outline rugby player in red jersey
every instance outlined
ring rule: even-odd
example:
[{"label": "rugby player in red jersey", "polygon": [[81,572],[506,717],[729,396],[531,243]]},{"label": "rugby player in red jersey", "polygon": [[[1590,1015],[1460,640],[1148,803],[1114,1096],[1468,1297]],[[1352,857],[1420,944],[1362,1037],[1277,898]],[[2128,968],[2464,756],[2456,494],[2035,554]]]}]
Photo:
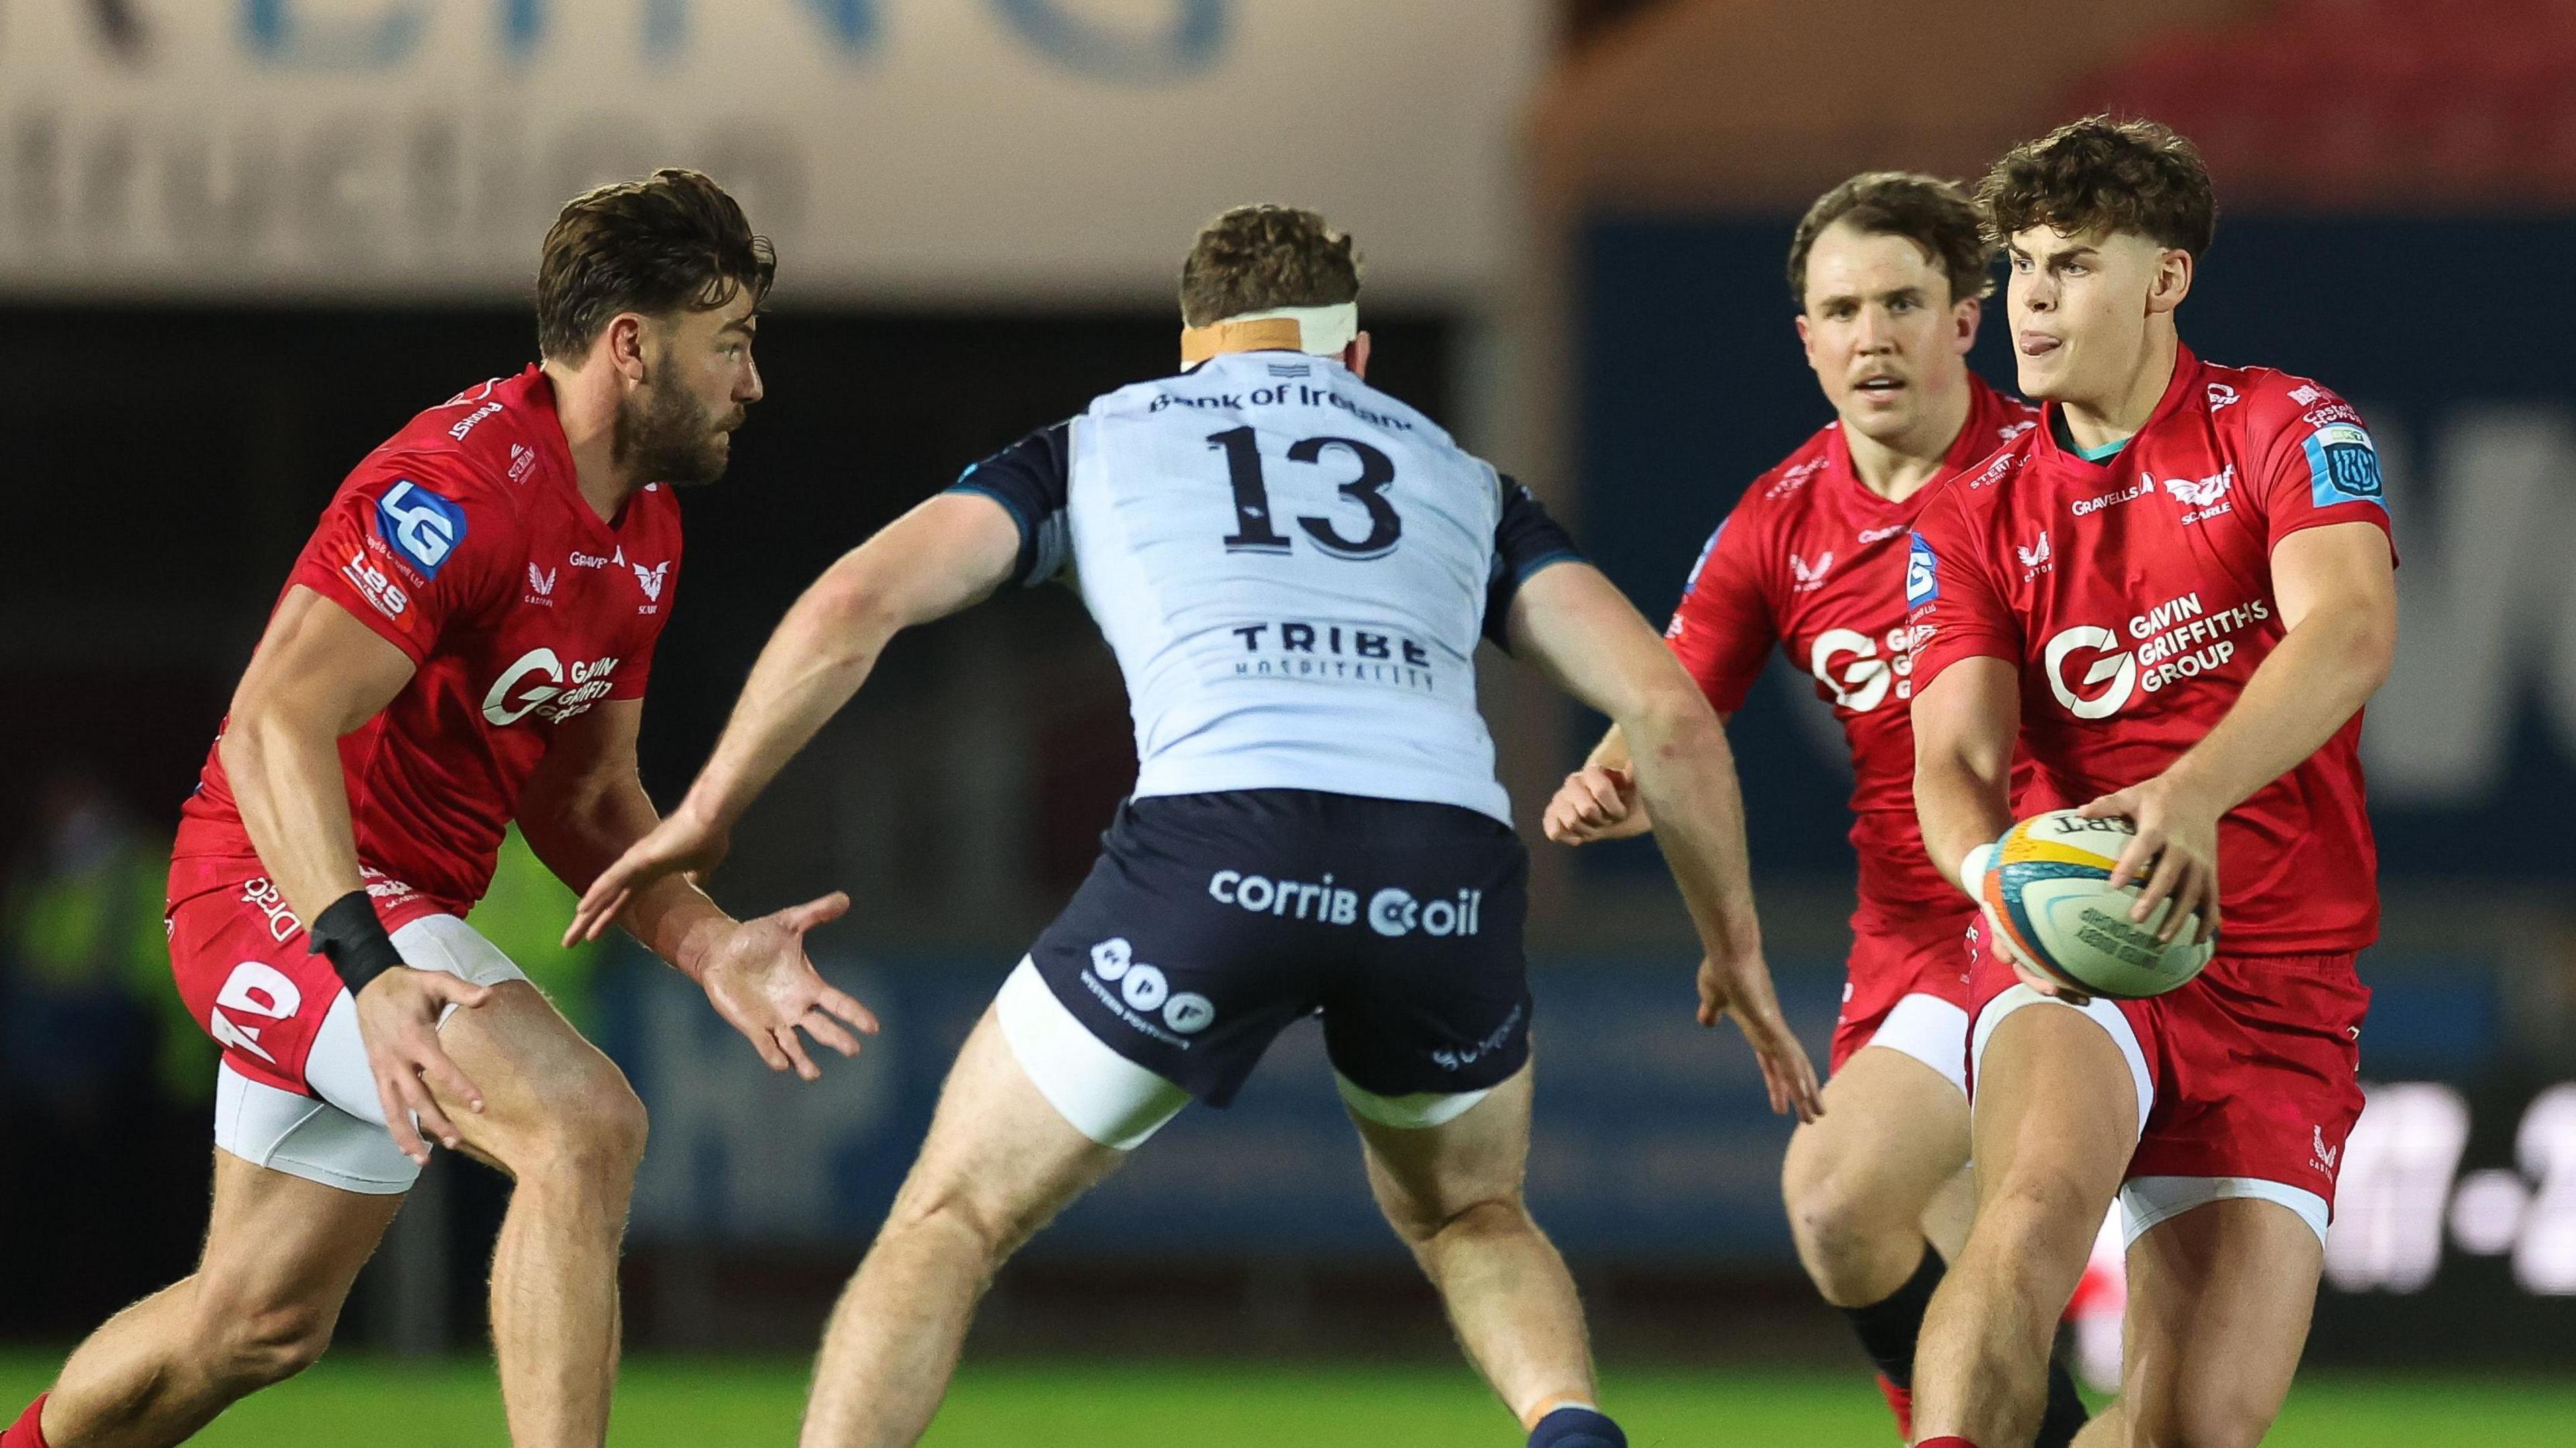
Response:
[{"label": "rugby player in red jersey", "polygon": [[[1837,418],[1751,484],[1702,552],[1666,636],[1722,718],[1738,710],[1775,644],[1812,677],[1844,730],[1854,769],[1852,840],[1860,866],[1846,989],[1833,1040],[1824,1117],[1798,1126],[1783,1167],[1783,1192],[1799,1256],[1822,1295],[1851,1320],[1904,1432],[1916,1340],[1928,1300],[1968,1232],[1965,933],[1977,913],[1926,861],[1912,803],[1911,660],[1902,584],[1910,525],[1947,480],[2033,426],[2036,410],[1994,391],[1967,368],[1993,259],[1973,204],[1952,182],[1885,171],[1855,176],[1819,197],[1795,231],[1787,265],[1800,339]],[[1650,828],[1616,727],[1550,802],[1545,827],[1562,844],[1629,836]],[[2067,1443],[2086,1416],[2071,1377],[2054,1374],[2045,1448]]]},{"label": "rugby player in red jersey", "polygon": [[[733,430],[762,391],[750,345],[775,262],[733,200],[702,174],[669,171],[576,198],[547,234],[536,291],[542,363],[423,412],[351,472],[300,556],[245,674],[177,837],[167,922],[177,987],[221,1047],[211,1225],[197,1272],[121,1313],[92,1336],[0,1441],[7,1448],[139,1448],[181,1442],[242,1396],[297,1372],[322,1352],[348,1290],[428,1155],[422,1133],[495,1164],[517,1182],[492,1268],[492,1324],[511,1439],[520,1446],[601,1444],[618,1346],[616,1259],[645,1128],[643,1109],[616,1066],[578,1035],[501,952],[465,924],[512,818],[547,865],[578,890],[658,820],[636,776],[635,741],[654,646],[674,598],[681,526],[671,487],[720,476]],[[802,932],[846,907],[838,896],[739,924],[680,878],[658,880],[624,917],[639,939],[692,977],[773,1066],[815,1074],[795,1030],[849,1053],[869,1015],[815,975]]]},{"label": "rugby player in red jersey", "polygon": [[2367,1000],[2354,959],[2376,936],[2375,856],[2357,754],[2361,707],[2388,674],[2395,637],[2394,559],[2374,446],[2355,410],[2321,385],[2276,371],[2205,364],[2179,342],[2175,318],[2215,230],[2211,180],[2191,144],[2157,123],[2090,118],[2012,150],[1985,178],[1979,197],[2009,259],[2008,309],[2023,391],[2046,402],[2042,426],[1944,492],[1919,519],[1907,581],[1916,648],[1917,801],[1932,862],[1974,894],[2005,828],[2015,739],[2035,770],[2021,811],[2071,807],[2136,824],[2115,878],[2145,880],[2135,919],[2169,902],[2168,938],[2194,913],[2219,952],[2198,979],[2150,1001],[2089,1000],[2030,967],[2006,922],[1987,917],[1972,975],[1972,1124],[1980,1207],[1966,1249],[1931,1305],[1915,1375],[1919,1443],[1993,1447],[2030,1441],[2048,1340],[2115,1192],[2127,1214],[2129,1301],[2122,1401],[2080,1442],[2253,1445],[2282,1404],[2307,1334],[2342,1147],[2360,1109],[2357,1044]]}]

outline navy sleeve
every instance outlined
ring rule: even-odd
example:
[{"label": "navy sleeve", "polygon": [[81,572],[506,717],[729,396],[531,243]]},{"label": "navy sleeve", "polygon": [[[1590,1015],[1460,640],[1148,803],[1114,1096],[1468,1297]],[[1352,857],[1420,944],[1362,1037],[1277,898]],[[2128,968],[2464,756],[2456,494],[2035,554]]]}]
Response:
[{"label": "navy sleeve", "polygon": [[1020,548],[1011,579],[1020,587],[1035,587],[1062,574],[1071,554],[1066,510],[1069,489],[1070,421],[1049,426],[968,467],[946,491],[983,494],[1001,504],[1019,526]]},{"label": "navy sleeve", "polygon": [[1484,621],[1485,635],[1508,652],[1507,623],[1510,604],[1523,582],[1555,563],[1585,561],[1567,531],[1551,517],[1532,493],[1505,474],[1501,479],[1504,499],[1497,527]]}]

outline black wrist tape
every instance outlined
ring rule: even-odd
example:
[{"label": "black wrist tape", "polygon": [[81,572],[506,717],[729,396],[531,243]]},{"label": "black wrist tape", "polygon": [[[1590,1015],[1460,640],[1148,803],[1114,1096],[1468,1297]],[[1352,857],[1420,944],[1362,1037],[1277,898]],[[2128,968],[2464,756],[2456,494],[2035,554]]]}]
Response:
[{"label": "black wrist tape", "polygon": [[345,894],[326,909],[308,926],[309,951],[326,955],[353,998],[371,981],[388,970],[405,964],[374,910],[368,893],[362,888]]}]

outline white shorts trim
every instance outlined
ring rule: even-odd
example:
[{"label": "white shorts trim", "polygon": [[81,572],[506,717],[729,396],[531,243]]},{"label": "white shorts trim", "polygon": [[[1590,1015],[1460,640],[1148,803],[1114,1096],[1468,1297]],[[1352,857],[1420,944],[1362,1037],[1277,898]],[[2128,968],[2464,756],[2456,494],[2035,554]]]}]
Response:
[{"label": "white shorts trim", "polygon": [[1335,1071],[1335,1084],[1349,1112],[1372,1123],[1400,1130],[1420,1130],[1441,1126],[1459,1117],[1487,1097],[1493,1088],[1454,1093],[1425,1092],[1389,1097],[1367,1091]]},{"label": "white shorts trim", "polygon": [[994,1004],[999,1026],[1019,1066],[1066,1121],[1096,1143],[1123,1151],[1133,1150],[1169,1122],[1192,1099],[1185,1090],[1115,1052],[1101,1041],[1055,995],[1026,955],[1003,984]]},{"label": "white shorts trim", "polygon": [[1968,1087],[1966,1068],[1970,1022],[1965,1007],[1928,993],[1907,993],[1892,1007],[1864,1046],[1889,1048],[1929,1066],[1964,1095]]},{"label": "white shorts trim", "polygon": [[2135,1090],[2138,1123],[2137,1135],[2141,1137],[2154,1102],[2152,1076],[2131,1024],[2113,1001],[2097,996],[2081,1007],[2041,993],[2019,982],[1989,1001],[1977,1017],[1971,1043],[1971,1057],[1981,1074],[1984,1051],[1996,1027],[2011,1013],[2030,1006],[2050,1006],[2077,1011],[2103,1028],[2113,1039],[2130,1070]]},{"label": "white shorts trim", "polygon": [[[303,1073],[313,1097],[250,1080],[226,1065],[219,1066],[214,1136],[219,1149],[255,1165],[360,1194],[387,1195],[407,1192],[420,1169],[394,1145],[368,1063],[350,994],[338,992],[313,1040]],[[475,985],[491,985],[527,977],[505,954],[456,916],[432,915],[412,921],[391,935],[408,966],[451,973]]]},{"label": "white shorts trim", "polygon": [[2324,1244],[2330,1224],[2330,1205],[2321,1195],[2283,1183],[2248,1177],[2147,1176],[2129,1179],[2120,1190],[2120,1201],[2126,1215],[2126,1244],[2133,1244],[2154,1228],[2190,1210],[2219,1200],[2242,1199],[2273,1201],[2296,1213]]}]

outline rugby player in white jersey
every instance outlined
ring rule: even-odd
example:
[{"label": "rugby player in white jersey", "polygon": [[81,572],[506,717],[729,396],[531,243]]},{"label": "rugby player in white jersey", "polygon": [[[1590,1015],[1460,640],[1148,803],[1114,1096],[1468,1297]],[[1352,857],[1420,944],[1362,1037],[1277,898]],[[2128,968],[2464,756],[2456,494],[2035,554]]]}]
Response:
[{"label": "rugby player in white jersey", "polygon": [[1759,1056],[1774,1110],[1816,1113],[1816,1074],[1778,1009],[1753,918],[1737,782],[1721,725],[1657,634],[1518,485],[1462,450],[1421,413],[1364,383],[1370,340],[1357,330],[1358,268],[1350,241],[1310,212],[1263,205],[1230,211],[1202,231],[1182,271],[1182,374],[1121,389],[997,454],[836,563],[798,602],[765,649],[715,753],[679,810],[585,894],[573,931],[598,932],[634,891],[676,871],[710,869],[750,800],[863,682],[891,636],[992,594],[1071,574],[1126,674],[1141,767],[1094,872],[1010,977],[958,1056],[919,1159],[829,1326],[801,1441],[835,1448],[914,1443],[942,1398],[975,1305],[1002,1259],[1191,1101],[1225,1105],[1279,1029],[1317,1011],[1378,1201],[1443,1298],[1466,1352],[1541,1448],[1614,1448],[1626,1440],[1599,1409],[1581,1310],[1564,1264],[1522,1204],[1532,1091],[1523,928],[1526,864],[1475,699],[1473,651],[1489,635],[1622,726],[1664,848],[1707,950],[1697,981],[1703,1024],[1732,1014]]}]

